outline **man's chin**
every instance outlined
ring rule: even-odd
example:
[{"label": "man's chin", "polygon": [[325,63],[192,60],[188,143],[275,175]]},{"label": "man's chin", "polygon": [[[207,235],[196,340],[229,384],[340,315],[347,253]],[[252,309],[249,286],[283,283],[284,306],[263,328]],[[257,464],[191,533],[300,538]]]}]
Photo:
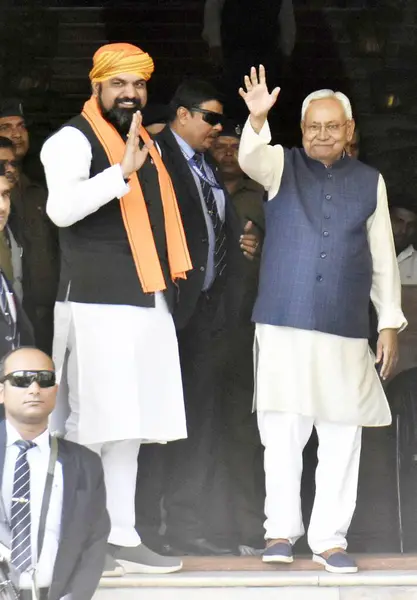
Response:
[{"label": "man's chin", "polygon": [[334,148],[330,147],[326,147],[322,147],[313,149],[310,154],[310,157],[314,159],[319,161],[324,160],[332,162],[336,161],[340,157],[341,153],[335,153]]},{"label": "man's chin", "polygon": [[125,135],[129,132],[133,116],[139,108],[126,109],[116,108],[110,110],[103,113],[104,118],[111,124],[113,125],[120,134]]}]

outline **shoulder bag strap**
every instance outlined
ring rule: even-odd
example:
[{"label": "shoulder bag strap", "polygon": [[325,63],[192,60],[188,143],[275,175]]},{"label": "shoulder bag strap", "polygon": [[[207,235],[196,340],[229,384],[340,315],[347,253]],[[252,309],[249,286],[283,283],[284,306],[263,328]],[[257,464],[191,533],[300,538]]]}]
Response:
[{"label": "shoulder bag strap", "polygon": [[46,481],[44,491],[42,502],[38,533],[38,551],[37,556],[39,561],[43,545],[45,532],[47,514],[48,512],[51,495],[56,462],[58,455],[58,440],[55,436],[51,436],[50,439],[51,448],[49,461]]}]

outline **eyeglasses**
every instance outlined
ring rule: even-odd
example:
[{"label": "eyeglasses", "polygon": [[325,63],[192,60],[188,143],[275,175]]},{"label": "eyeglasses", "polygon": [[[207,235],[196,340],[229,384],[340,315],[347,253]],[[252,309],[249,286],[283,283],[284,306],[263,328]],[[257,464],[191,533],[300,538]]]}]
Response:
[{"label": "eyeglasses", "polygon": [[54,371],[44,370],[28,371],[30,370],[22,370],[9,373],[0,379],[0,383],[4,383],[8,380],[13,387],[24,388],[28,388],[33,382],[37,382],[40,388],[46,388],[53,387],[56,383],[56,376]]},{"label": "eyeglasses", "polygon": [[6,166],[10,166],[14,168],[18,168],[19,164],[20,163],[16,160],[12,160],[0,159],[0,165]]},{"label": "eyeglasses", "polygon": [[192,107],[190,110],[193,112],[197,112],[202,114],[202,120],[208,124],[213,127],[217,125],[223,126],[225,119],[225,115],[220,113],[200,108],[201,107]]},{"label": "eyeglasses", "polygon": [[348,122],[349,121],[345,121],[345,123],[341,124],[332,123],[328,124],[315,124],[304,127],[309,136],[313,137],[317,135],[322,132],[323,127],[327,134],[334,137],[339,135],[343,127],[345,127]]}]

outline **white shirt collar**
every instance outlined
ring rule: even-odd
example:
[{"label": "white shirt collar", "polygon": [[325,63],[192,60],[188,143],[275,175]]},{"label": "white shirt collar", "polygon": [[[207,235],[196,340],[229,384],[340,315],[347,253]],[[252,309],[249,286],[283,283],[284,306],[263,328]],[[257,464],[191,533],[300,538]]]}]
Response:
[{"label": "white shirt collar", "polygon": [[183,153],[187,159],[193,158],[196,152],[195,151],[184,139],[173,130],[171,128],[171,131],[175,138]]},{"label": "white shirt collar", "polygon": [[[41,452],[50,452],[50,434],[47,428],[45,431],[33,440]],[[7,442],[6,446],[11,447],[17,441],[22,439],[22,438],[18,431],[6,420],[6,426]]]},{"label": "white shirt collar", "polygon": [[410,245],[398,255],[397,259],[398,263],[400,263],[408,258],[413,255],[416,251],[413,245]]}]

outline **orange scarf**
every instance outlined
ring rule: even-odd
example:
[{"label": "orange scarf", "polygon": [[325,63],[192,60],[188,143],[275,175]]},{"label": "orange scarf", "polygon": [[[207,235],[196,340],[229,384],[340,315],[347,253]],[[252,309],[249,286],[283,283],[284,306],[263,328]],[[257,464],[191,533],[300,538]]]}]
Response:
[{"label": "orange scarf", "polygon": [[[148,213],[138,177],[135,172],[129,179],[130,190],[120,201],[122,215],[139,279],[144,292],[150,293],[166,289],[166,285],[155,245]],[[172,281],[178,278],[186,279],[186,272],[192,269],[192,265],[181,218],[172,182],[156,148],[153,144],[150,150],[150,154],[157,169],[164,214],[168,257]],[[111,165],[121,163],[125,150],[125,143],[114,127],[103,118],[95,97],[91,97],[85,104],[81,115],[87,120],[103,147]],[[146,145],[151,139],[145,129],[141,126],[140,136]]]}]

